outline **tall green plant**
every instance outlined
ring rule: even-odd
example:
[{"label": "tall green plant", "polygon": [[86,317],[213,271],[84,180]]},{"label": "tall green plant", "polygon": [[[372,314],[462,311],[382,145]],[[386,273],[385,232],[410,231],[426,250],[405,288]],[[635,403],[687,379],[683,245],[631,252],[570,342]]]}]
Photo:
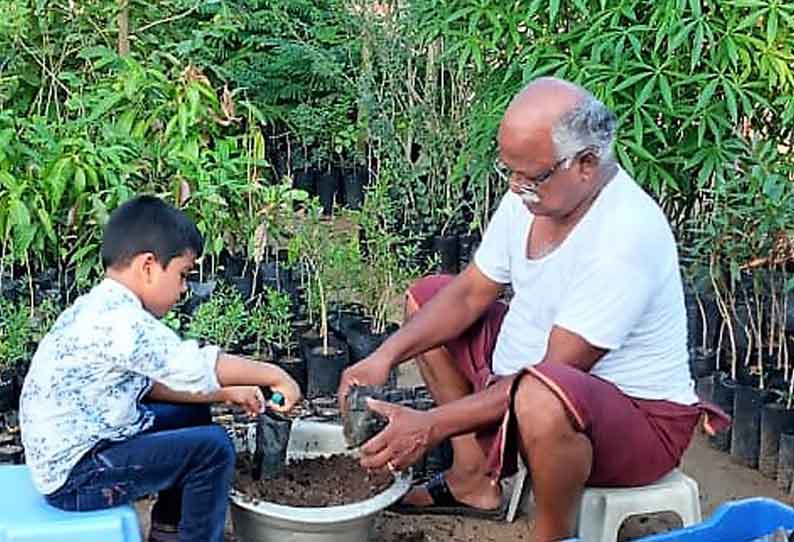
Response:
[{"label": "tall green plant", "polygon": [[789,375],[786,332],[787,299],[794,283],[782,273],[783,266],[794,257],[790,230],[794,222],[792,178],[794,163],[790,155],[780,155],[772,142],[757,141],[744,147],[731,175],[704,195],[709,210],[693,219],[696,229],[689,237],[692,241],[683,251],[690,263],[708,271],[723,322],[720,339],[729,354],[731,373],[735,378],[740,365],[754,365],[763,378],[764,359],[777,347],[778,365]]},{"label": "tall green plant", "polygon": [[390,226],[389,217],[394,217],[396,204],[389,196],[389,177],[383,174],[368,192],[363,208],[356,218],[363,231],[362,271],[356,275],[356,288],[360,294],[362,302],[372,320],[372,332],[383,333],[388,322],[389,312],[395,302],[407,288],[410,281],[418,275],[418,270],[406,263],[408,259],[401,252],[403,248],[403,240]]},{"label": "tall green plant", "polygon": [[794,40],[794,9],[786,4],[744,0],[705,4],[698,0],[629,0],[611,4],[593,0],[566,2],[539,0],[469,2],[434,0],[412,4],[418,29],[427,44],[443,42],[442,61],[453,71],[473,79],[471,102],[476,104],[468,118],[473,136],[462,149],[456,177],[475,173],[474,184],[488,183],[483,160],[494,132],[493,113],[528,80],[545,74],[564,77],[585,85],[617,112],[621,127],[616,153],[624,167],[660,200],[675,223],[680,223],[700,209],[702,192],[725,181],[741,151],[742,141],[751,133],[762,133],[771,140],[783,142],[792,135],[794,75],[791,69]]},{"label": "tall green plant", "polygon": [[290,261],[294,263],[300,262],[308,276],[309,288],[311,292],[309,300],[310,310],[314,305],[319,313],[319,329],[323,342],[323,351],[327,356],[329,345],[328,310],[331,301],[339,302],[351,300],[353,287],[360,269],[360,255],[358,249],[357,239],[344,229],[337,230],[332,223],[323,220],[322,208],[315,199],[309,203],[295,222],[289,246]]}]

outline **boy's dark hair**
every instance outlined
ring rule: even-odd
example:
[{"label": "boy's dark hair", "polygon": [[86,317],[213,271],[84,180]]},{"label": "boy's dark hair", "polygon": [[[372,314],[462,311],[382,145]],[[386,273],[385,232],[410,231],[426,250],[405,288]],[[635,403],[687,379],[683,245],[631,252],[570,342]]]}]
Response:
[{"label": "boy's dark hair", "polygon": [[157,197],[144,195],[127,201],[112,212],[104,230],[101,251],[102,264],[105,269],[122,267],[130,263],[140,253],[151,252],[163,268],[167,267],[171,260],[190,251],[198,258],[203,253],[203,239],[197,227],[187,215]]}]

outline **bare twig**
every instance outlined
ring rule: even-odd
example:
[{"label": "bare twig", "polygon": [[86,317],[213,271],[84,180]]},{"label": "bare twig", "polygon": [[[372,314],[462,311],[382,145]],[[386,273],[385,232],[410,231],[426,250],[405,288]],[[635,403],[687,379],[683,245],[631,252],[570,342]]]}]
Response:
[{"label": "bare twig", "polygon": [[156,26],[176,21],[186,17],[190,15],[196,11],[201,5],[201,1],[185,12],[156,21],[143,26],[135,32],[134,31],[133,35],[144,32]]},{"label": "bare twig", "polygon": [[72,94],[69,88],[64,85],[59,79],[56,73],[55,73],[37,56],[35,52],[30,49],[22,40],[17,40],[16,43],[40,66],[44,72],[70,96]]},{"label": "bare twig", "polygon": [[740,267],[740,270],[745,270],[768,266],[773,268],[792,260],[791,255],[786,254],[784,255],[775,255],[767,257],[756,258],[749,261]]}]

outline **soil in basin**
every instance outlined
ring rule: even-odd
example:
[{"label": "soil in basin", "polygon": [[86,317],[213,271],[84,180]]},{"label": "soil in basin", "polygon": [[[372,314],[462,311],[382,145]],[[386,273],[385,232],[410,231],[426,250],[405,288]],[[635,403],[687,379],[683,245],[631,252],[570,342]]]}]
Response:
[{"label": "soil in basin", "polygon": [[385,491],[394,481],[392,474],[386,471],[380,472],[369,472],[361,467],[355,457],[343,455],[334,455],[327,457],[302,459],[290,463],[281,475],[275,478],[257,481],[252,478],[252,462],[247,458],[240,458],[235,485],[236,489],[253,500],[259,500],[277,504],[298,507],[321,507],[345,505],[363,501]]}]

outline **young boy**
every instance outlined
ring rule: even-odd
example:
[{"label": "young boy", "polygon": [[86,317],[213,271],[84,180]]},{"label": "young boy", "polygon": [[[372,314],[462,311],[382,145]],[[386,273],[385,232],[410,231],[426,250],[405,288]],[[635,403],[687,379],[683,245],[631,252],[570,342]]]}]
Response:
[{"label": "young boy", "polygon": [[39,345],[23,387],[20,410],[23,443],[34,483],[50,504],[66,510],[93,510],[119,505],[159,491],[159,498],[153,509],[150,541],[222,542],[227,501],[235,463],[234,449],[223,428],[210,424],[209,403],[221,401],[241,406],[252,415],[264,411],[265,401],[259,386],[267,386],[285,397],[284,405],[268,405],[275,410],[289,411],[301,397],[298,386],[284,371],[273,365],[254,362],[220,352],[216,346],[200,347],[194,340],[184,341],[159,320],[186,291],[186,276],[204,249],[200,232],[187,216],[156,198],[142,195],[125,203],[113,212],[104,231],[101,254],[106,276],[102,282],[64,311]]}]

